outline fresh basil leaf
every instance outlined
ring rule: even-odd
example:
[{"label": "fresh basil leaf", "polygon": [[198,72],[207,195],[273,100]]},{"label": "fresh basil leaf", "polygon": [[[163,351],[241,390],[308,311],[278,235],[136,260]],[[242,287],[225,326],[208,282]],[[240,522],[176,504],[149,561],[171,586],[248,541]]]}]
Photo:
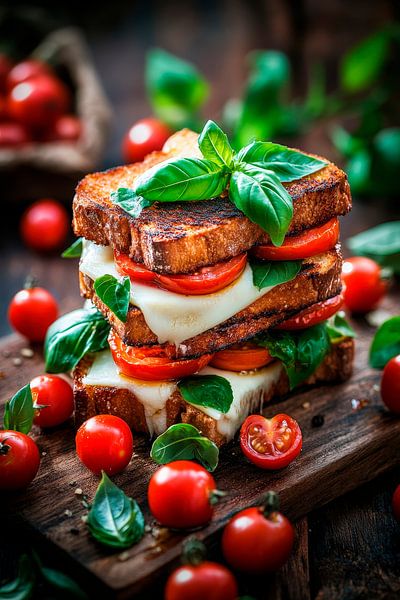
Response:
[{"label": "fresh basil leaf", "polygon": [[199,137],[198,141],[200,150],[205,158],[214,162],[222,167],[226,166],[229,170],[232,165],[233,157],[234,153],[227,136],[214,121],[209,120],[204,127]]},{"label": "fresh basil leaf", "polygon": [[197,428],[189,424],[183,423],[179,423],[171,426],[155,440],[152,446],[150,455],[153,460],[159,464],[165,464],[177,460],[196,460],[205,467],[209,471],[214,471],[218,464],[219,450],[215,443],[202,435]]},{"label": "fresh basil leaf", "polygon": [[186,378],[178,383],[179,390],[184,400],[189,403],[200,406],[205,406],[226,414],[229,410],[233,400],[233,392],[229,381],[220,376],[214,375],[199,375]]},{"label": "fresh basil leaf", "polygon": [[46,582],[65,597],[72,598],[76,598],[82,600],[88,599],[88,596],[74,580],[62,572],[46,567],[40,567],[41,573]]},{"label": "fresh basil leaf", "polygon": [[250,258],[249,263],[252,270],[253,278],[253,284],[260,290],[266,287],[275,286],[289,281],[295,278],[301,269],[302,261],[257,261]]},{"label": "fresh basil leaf", "polygon": [[400,316],[394,316],[383,323],[376,332],[370,348],[369,359],[369,363],[371,367],[379,369],[383,368],[389,360],[400,353]]},{"label": "fresh basil leaf", "polygon": [[144,536],[144,517],[136,501],[129,497],[117,486],[111,481],[103,470],[101,480],[96,492],[91,508],[88,514],[87,525],[92,536],[102,544],[116,548],[127,548],[138,542]]},{"label": "fresh basil leaf", "polygon": [[352,192],[362,194],[367,192],[370,184],[371,160],[371,156],[368,150],[364,148],[355,153],[348,162],[346,166],[346,170]]},{"label": "fresh basil leaf", "polygon": [[136,185],[136,193],[148,200],[166,202],[184,201],[210,199],[219,196],[227,187],[228,175],[226,169],[206,159],[182,158],[173,161],[165,162],[150,169],[138,178]]},{"label": "fresh basil leaf", "polygon": [[61,254],[62,259],[63,258],[79,258],[81,255],[83,246],[82,239],[81,237],[77,239]]},{"label": "fresh basil leaf", "polygon": [[102,314],[95,307],[89,309],[78,309],[60,317],[48,329],[44,345],[45,365],[46,372],[53,373],[62,373],[72,370],[86,353],[99,351],[108,347],[107,338],[110,330],[110,326]]},{"label": "fresh basil leaf", "polygon": [[356,337],[355,331],[353,329],[346,320],[344,311],[339,311],[341,312],[336,313],[333,317],[326,322],[327,331],[331,341],[336,341],[344,337],[349,337],[353,338]]},{"label": "fresh basil leaf", "polygon": [[113,276],[108,274],[105,274],[94,281],[94,291],[102,302],[114,313],[117,318],[123,322],[126,322],[129,306],[131,285],[129,277],[124,277],[119,280]]},{"label": "fresh basil leaf", "polygon": [[32,427],[34,415],[33,400],[30,384],[27,384],[16,393],[11,400],[8,401],[5,406],[4,419],[4,428],[21,432],[27,434],[29,433]]},{"label": "fresh basil leaf", "polygon": [[257,224],[270,235],[272,243],[277,246],[282,244],[293,216],[293,206],[291,197],[282,185],[278,178],[273,172],[259,169],[250,165],[243,165],[243,171],[235,171],[231,178],[229,192],[230,199],[251,221]]},{"label": "fresh basil leaf", "polygon": [[250,163],[262,169],[266,169],[274,172],[281,182],[290,182],[315,172],[321,169],[327,165],[326,161],[320,159],[282,145],[271,142],[254,142],[240,150],[237,156],[238,160],[246,163]]},{"label": "fresh basil leaf", "polygon": [[164,122],[168,124],[174,129],[185,127],[198,128],[198,111],[208,96],[209,86],[204,78],[193,65],[161,49],[153,49],[147,55],[145,79],[146,85],[154,113]]},{"label": "fresh basil leaf", "polygon": [[133,189],[127,188],[118,188],[117,192],[112,192],[110,195],[111,202],[121,208],[131,216],[131,217],[136,218],[140,215],[143,209],[151,206],[152,202],[144,199],[143,197],[137,195]]},{"label": "fresh basil leaf", "polygon": [[15,579],[0,586],[0,600],[25,600],[31,597],[35,582],[35,574],[32,563],[27,554],[25,554],[20,557],[18,567],[18,573]]},{"label": "fresh basil leaf", "polygon": [[394,221],[381,224],[360,233],[352,237],[347,240],[347,245],[354,255],[374,256],[373,257],[379,256],[383,257],[398,254],[400,253],[400,221]]},{"label": "fresh basil leaf", "polygon": [[382,70],[388,54],[389,46],[389,38],[385,31],[380,31],[370,36],[355,46],[348,52],[344,56],[340,66],[339,74],[342,88],[347,92],[352,93],[356,93],[366,89],[376,81]]}]

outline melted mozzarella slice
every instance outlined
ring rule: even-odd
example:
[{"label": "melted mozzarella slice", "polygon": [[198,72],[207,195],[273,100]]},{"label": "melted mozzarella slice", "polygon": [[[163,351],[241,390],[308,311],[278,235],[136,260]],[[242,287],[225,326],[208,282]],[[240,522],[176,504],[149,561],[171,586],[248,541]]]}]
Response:
[{"label": "melted mozzarella slice", "polygon": [[[186,296],[135,282],[131,286],[131,303],[141,310],[147,324],[157,337],[160,344],[167,342],[173,343],[178,347],[182,342],[204,332],[225,321],[247,307],[270,291],[273,287],[267,287],[261,290],[253,285],[251,267],[247,264],[245,269],[239,278],[229,286],[215,293],[201,296]],[[80,271],[93,280],[105,274],[109,274],[119,278],[110,247],[98,246],[91,242],[85,241],[80,266]]]}]

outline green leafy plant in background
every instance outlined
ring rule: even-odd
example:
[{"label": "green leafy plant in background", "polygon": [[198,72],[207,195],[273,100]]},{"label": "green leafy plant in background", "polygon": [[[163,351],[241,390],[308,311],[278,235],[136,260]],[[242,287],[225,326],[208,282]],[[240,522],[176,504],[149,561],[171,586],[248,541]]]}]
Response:
[{"label": "green leafy plant in background", "polygon": [[360,233],[347,240],[347,244],[349,248],[354,255],[359,255],[366,256],[376,261],[383,267],[388,269],[397,275],[400,275],[400,221],[394,221],[380,224],[375,227]]}]

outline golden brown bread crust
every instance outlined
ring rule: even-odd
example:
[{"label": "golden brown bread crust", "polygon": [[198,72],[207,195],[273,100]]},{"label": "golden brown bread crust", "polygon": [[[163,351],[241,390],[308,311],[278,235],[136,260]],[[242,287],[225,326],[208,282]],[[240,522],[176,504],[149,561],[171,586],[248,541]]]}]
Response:
[{"label": "golden brown bread crust", "polygon": [[[132,392],[122,389],[93,386],[85,386],[82,382],[94,358],[87,355],[76,367],[74,374],[75,420],[77,428],[87,419],[97,414],[112,414],[123,418],[133,430],[138,432],[149,433],[146,422],[143,406]],[[351,376],[353,366],[354,348],[354,343],[352,339],[346,338],[331,346],[331,351],[317,369],[314,374],[305,381],[303,385],[314,385],[318,383],[331,383],[344,381]],[[193,406],[186,403],[177,390],[168,400],[166,405],[167,419],[167,427],[177,422],[189,423],[195,426],[206,436],[220,446],[227,441],[217,430],[216,421]],[[264,395],[263,403],[280,398],[289,392],[289,383],[286,374],[282,371],[281,377],[268,394]]]},{"label": "golden brown bread crust", "polygon": [[[295,279],[272,289],[269,293],[221,324],[182,343],[184,348],[177,350],[177,357],[192,357],[220,350],[227,346],[244,341],[273,326],[306,307],[339,294],[341,290],[341,271],[342,259],[339,244],[333,249],[303,262],[303,269]],[[158,343],[156,336],[149,328],[141,311],[130,304],[126,324],[119,320],[101,301],[94,292],[92,280],[80,272],[80,284],[81,294],[92,301],[107,318],[112,326],[125,343],[132,346],[154,345]]]},{"label": "golden brown bread crust", "polygon": [[[163,151],[150,154],[143,162],[119,167],[104,172],[87,175],[77,187],[73,205],[73,225],[75,234],[101,245],[110,245],[122,252],[128,254],[136,261],[144,263],[147,268],[162,273],[182,273],[194,271],[201,266],[213,264],[246,251],[256,244],[268,241],[269,237],[259,226],[251,222],[226,198],[218,198],[206,201],[156,204],[144,210],[138,218],[134,219],[110,201],[110,193],[121,187],[132,187],[136,177],[155,164],[170,158],[198,155],[197,134],[183,129],[168,140]],[[351,209],[351,196],[346,174],[331,162],[326,167],[311,175],[285,185],[294,201],[294,215],[289,230],[291,234],[319,225],[336,216],[346,214]]]}]

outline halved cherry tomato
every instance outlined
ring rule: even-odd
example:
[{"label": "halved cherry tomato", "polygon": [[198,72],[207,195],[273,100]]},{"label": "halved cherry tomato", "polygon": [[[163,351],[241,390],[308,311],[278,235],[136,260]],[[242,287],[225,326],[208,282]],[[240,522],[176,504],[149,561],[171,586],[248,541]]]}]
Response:
[{"label": "halved cherry tomato", "polygon": [[129,276],[133,281],[137,281],[151,285],[155,285],[169,291],[180,294],[191,295],[204,295],[216,292],[226,287],[238,278],[245,268],[247,259],[247,255],[243,254],[211,266],[202,267],[194,273],[189,274],[163,275],[149,270],[140,263],[137,263],[130,259],[128,255],[115,251],[115,257],[117,269],[121,274]]},{"label": "halved cherry tomato", "polygon": [[344,300],[347,307],[351,312],[363,314],[372,310],[377,306],[387,291],[388,287],[388,281],[382,277],[381,268],[376,262],[369,258],[360,256],[347,259],[343,264],[342,273],[342,279],[346,286],[344,294]]},{"label": "halved cherry tomato", "polygon": [[269,470],[274,470],[284,468],[299,455],[302,447],[302,435],[301,430],[297,422],[292,418],[285,414],[277,414],[271,419],[267,419],[261,415],[250,415],[244,422],[240,431],[240,440],[241,448],[245,456],[257,466]]},{"label": "halved cherry tomato", "polygon": [[140,347],[136,347],[125,345],[112,328],[108,340],[114,361],[118,368],[123,374],[134,378],[151,381],[158,381],[178,379],[191,375],[198,372],[207,365],[212,357],[211,353],[194,359],[169,359],[166,349],[160,346]]},{"label": "halved cherry tomato", "polygon": [[245,343],[236,345],[216,353],[213,357],[210,363],[213,367],[221,369],[239,372],[242,371],[247,371],[260,368],[266,365],[273,360],[273,359],[268,350],[253,343]]},{"label": "halved cherry tomato", "polygon": [[326,320],[335,314],[340,309],[344,302],[343,293],[327,300],[316,303],[300,312],[293,317],[286,320],[278,325],[275,329],[284,330],[293,330],[304,329],[310,327]]},{"label": "halved cherry tomato", "polygon": [[253,249],[253,253],[259,258],[269,260],[294,260],[307,258],[326,251],[334,247],[338,240],[339,236],[339,220],[334,218],[322,225],[305,231],[300,234],[286,237],[282,246],[278,247],[271,244],[267,244],[258,246]]}]

